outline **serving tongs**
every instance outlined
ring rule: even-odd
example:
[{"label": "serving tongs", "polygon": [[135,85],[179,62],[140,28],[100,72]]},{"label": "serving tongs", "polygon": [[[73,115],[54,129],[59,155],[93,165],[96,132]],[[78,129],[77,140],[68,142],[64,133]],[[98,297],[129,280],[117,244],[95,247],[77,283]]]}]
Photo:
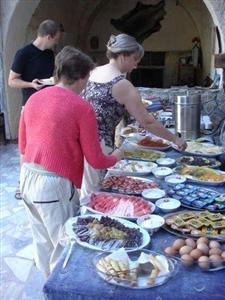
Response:
[{"label": "serving tongs", "polygon": [[65,269],[70,258],[72,253],[73,247],[76,242],[74,239],[71,239],[70,244],[70,246],[66,256],[64,260],[62,268],[64,269],[64,267]]}]

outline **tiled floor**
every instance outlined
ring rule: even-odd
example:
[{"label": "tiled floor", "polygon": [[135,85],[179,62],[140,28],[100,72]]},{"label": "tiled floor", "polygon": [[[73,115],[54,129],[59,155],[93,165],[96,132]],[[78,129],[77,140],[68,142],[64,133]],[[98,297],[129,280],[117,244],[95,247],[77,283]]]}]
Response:
[{"label": "tiled floor", "polygon": [[14,196],[18,184],[19,174],[19,155],[16,144],[9,144],[5,145],[0,145],[0,235],[0,300],[43,300],[42,288],[45,280],[42,274],[38,271],[34,265],[32,257],[32,242],[31,233],[26,213],[21,200],[16,200]]}]

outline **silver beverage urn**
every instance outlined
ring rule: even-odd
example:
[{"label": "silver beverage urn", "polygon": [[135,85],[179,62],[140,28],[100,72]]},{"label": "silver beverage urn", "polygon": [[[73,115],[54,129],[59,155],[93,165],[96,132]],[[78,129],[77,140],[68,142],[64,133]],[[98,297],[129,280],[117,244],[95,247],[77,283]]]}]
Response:
[{"label": "silver beverage urn", "polygon": [[186,95],[176,95],[174,101],[174,110],[175,130],[176,134],[183,137],[184,139],[189,140],[195,139],[199,137],[200,135],[200,128],[201,98],[200,93],[196,92],[197,93],[186,93]]}]

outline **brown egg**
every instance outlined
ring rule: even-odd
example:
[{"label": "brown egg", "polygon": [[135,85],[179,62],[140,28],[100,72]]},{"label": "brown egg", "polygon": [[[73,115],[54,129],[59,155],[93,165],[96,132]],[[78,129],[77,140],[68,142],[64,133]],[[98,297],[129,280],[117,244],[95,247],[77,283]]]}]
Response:
[{"label": "brown egg", "polygon": [[193,250],[192,247],[188,246],[184,246],[180,248],[179,253],[181,256],[185,254],[188,254]]},{"label": "brown egg", "polygon": [[199,242],[197,245],[197,249],[199,249],[203,254],[208,255],[209,251],[209,249],[208,245],[202,242]]},{"label": "brown egg", "polygon": [[221,246],[219,242],[215,241],[210,241],[209,243],[209,247],[212,248],[220,248]]},{"label": "brown egg", "polygon": [[201,256],[200,258],[199,256],[198,263],[199,267],[202,269],[206,270],[210,268],[210,262],[209,257],[205,256]]},{"label": "brown egg", "polygon": [[198,237],[197,244],[199,243],[203,243],[208,244],[209,242],[208,238],[206,237],[200,237],[199,239]]},{"label": "brown egg", "polygon": [[209,258],[212,265],[212,266],[216,268],[217,267],[221,266],[222,264],[222,260],[221,256],[214,254],[213,256],[212,254]]},{"label": "brown egg", "polygon": [[210,256],[216,254],[217,255],[221,255],[223,251],[219,248],[213,248],[209,250],[209,254]]},{"label": "brown egg", "polygon": [[176,249],[175,249],[172,247],[168,247],[166,248],[165,248],[164,252],[169,255],[172,256],[176,255],[176,251],[177,253]]},{"label": "brown egg", "polygon": [[200,256],[202,256],[202,253],[200,249],[194,249],[190,252],[190,256],[194,259],[196,260],[199,259]]},{"label": "brown egg", "polygon": [[192,266],[194,261],[192,257],[188,254],[185,254],[181,256],[181,260],[182,264],[186,267],[188,267]]},{"label": "brown egg", "polygon": [[193,250],[196,246],[196,242],[191,238],[189,238],[185,240],[186,245],[187,245],[193,248]]},{"label": "brown egg", "polygon": [[224,259],[225,261],[225,252],[224,250],[221,254],[222,259]]},{"label": "brown egg", "polygon": [[177,250],[181,250],[179,249],[185,245],[185,241],[182,239],[178,239],[176,240],[175,240],[172,247],[176,249]]}]

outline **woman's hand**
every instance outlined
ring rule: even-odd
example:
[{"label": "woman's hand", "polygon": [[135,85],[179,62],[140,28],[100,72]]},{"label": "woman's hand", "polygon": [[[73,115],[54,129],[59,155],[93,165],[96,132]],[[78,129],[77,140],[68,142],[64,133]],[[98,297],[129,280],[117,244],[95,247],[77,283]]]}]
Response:
[{"label": "woman's hand", "polygon": [[178,149],[182,151],[184,151],[186,149],[187,145],[186,141],[182,138],[178,137],[176,137],[175,141],[175,145],[176,144]]},{"label": "woman's hand", "polygon": [[124,155],[124,150],[120,148],[116,149],[115,149],[111,154],[115,156],[116,156],[117,160],[118,161],[122,159]]}]

